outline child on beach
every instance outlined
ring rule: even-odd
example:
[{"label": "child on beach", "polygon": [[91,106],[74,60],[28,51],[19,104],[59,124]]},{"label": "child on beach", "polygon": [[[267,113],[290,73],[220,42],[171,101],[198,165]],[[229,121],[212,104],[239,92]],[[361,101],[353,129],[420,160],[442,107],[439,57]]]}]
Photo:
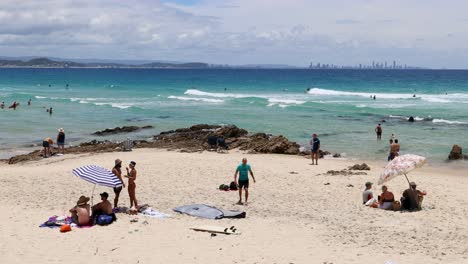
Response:
[{"label": "child on beach", "polygon": [[[255,184],[256,181],[250,166],[251,165],[247,164],[247,160],[248,159],[244,158],[242,160],[242,164],[238,165],[234,177],[234,182],[238,183],[239,191],[239,200],[236,204],[242,205],[242,188],[246,189],[245,190],[245,205],[247,205],[248,201],[248,195],[249,181],[248,174],[250,173]],[[237,176],[239,173],[239,177],[238,182],[237,180]]]}]

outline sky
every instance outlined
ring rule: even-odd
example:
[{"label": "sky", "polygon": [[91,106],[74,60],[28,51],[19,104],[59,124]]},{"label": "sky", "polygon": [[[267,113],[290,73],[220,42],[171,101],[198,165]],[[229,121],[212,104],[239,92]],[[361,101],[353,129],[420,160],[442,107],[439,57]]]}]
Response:
[{"label": "sky", "polygon": [[345,65],[371,64],[373,60],[380,62],[395,60],[400,63],[416,66],[439,68],[468,68],[468,0],[326,0],[117,0],[0,0],[0,56],[43,56],[69,58],[130,59],[209,62],[216,64],[242,65],[247,64],[284,64],[307,67],[311,62]]}]

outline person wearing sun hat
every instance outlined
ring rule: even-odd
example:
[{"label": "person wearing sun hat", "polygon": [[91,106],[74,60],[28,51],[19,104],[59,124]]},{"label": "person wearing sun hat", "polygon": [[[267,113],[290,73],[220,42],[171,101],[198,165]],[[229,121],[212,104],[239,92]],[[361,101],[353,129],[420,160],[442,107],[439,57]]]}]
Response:
[{"label": "person wearing sun hat", "polygon": [[90,199],[89,197],[81,196],[80,196],[75,206],[71,209],[68,211],[72,214],[71,215],[73,222],[80,226],[84,225],[88,225],[90,222],[90,206],[88,203]]},{"label": "person wearing sun hat", "polygon": [[117,208],[120,194],[123,188],[125,188],[125,184],[123,180],[122,179],[122,173],[121,169],[122,165],[122,160],[118,159],[115,160],[115,165],[112,170],[112,173],[117,176],[117,178],[121,181],[122,185],[118,187],[114,187],[113,189],[115,194],[114,201],[114,208]]},{"label": "person wearing sun hat", "polygon": [[63,128],[59,128],[58,131],[57,139],[58,153],[64,154],[65,137],[65,133]]}]

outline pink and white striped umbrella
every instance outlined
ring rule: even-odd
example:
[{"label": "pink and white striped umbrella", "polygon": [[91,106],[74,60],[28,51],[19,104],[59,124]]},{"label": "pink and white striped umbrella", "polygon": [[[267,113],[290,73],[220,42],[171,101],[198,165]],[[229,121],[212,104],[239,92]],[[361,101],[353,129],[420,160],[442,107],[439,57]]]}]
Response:
[{"label": "pink and white striped umbrella", "polygon": [[387,164],[379,178],[378,183],[380,185],[400,175],[405,175],[410,171],[414,169],[422,167],[426,162],[426,158],[424,157],[412,154],[405,154],[397,157]]}]

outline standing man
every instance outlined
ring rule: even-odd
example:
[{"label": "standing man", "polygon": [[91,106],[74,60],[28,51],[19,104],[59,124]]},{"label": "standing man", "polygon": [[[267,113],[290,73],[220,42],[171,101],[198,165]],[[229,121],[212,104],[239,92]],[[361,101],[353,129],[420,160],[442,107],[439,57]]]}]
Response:
[{"label": "standing man", "polygon": [[[245,190],[245,205],[247,205],[248,201],[248,197],[249,179],[248,177],[249,171],[255,184],[256,181],[254,177],[253,173],[249,164],[247,164],[247,160],[248,159],[244,158],[242,160],[242,164],[238,165],[234,177],[234,182],[237,182],[238,182],[239,192],[239,200],[236,204],[242,205],[242,188],[246,189]],[[239,177],[238,181],[237,180],[237,176],[239,173]]]},{"label": "standing man", "polygon": [[317,134],[314,133],[312,136],[313,137],[311,141],[310,140],[311,150],[311,157],[312,161],[311,165],[314,165],[314,158],[315,160],[315,165],[318,165],[318,158],[320,147],[320,141],[318,138]]},{"label": "standing man", "polygon": [[377,140],[381,140],[382,132],[382,128],[380,122],[377,127],[376,126],[375,131],[377,135]]}]

